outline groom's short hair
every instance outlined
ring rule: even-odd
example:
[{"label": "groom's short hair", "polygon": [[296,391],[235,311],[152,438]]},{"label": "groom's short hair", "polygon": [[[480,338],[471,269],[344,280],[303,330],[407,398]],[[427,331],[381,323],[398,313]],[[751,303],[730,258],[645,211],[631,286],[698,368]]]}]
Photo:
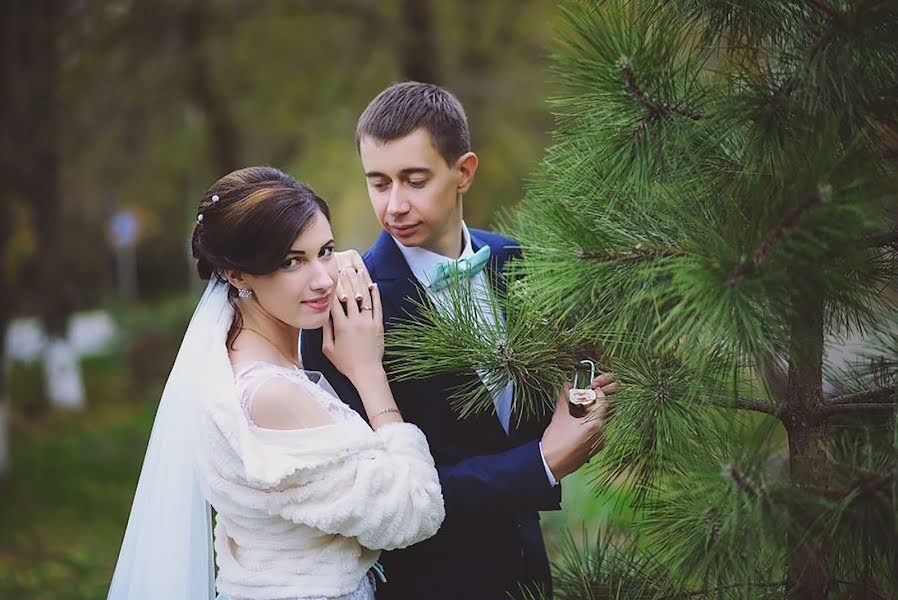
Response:
[{"label": "groom's short hair", "polygon": [[359,117],[356,135],[357,148],[365,136],[380,142],[387,142],[402,138],[419,129],[424,129],[429,133],[435,148],[450,166],[462,155],[471,150],[470,135],[467,120],[463,106],[454,95],[434,84],[414,82],[403,82],[385,89],[374,98]]}]

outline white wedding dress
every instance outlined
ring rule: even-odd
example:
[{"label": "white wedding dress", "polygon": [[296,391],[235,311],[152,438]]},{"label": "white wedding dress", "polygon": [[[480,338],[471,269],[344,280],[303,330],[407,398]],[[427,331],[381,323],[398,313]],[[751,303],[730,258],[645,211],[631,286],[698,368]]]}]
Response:
[{"label": "white wedding dress", "polygon": [[[287,368],[261,361],[245,361],[234,366],[235,381],[240,395],[241,407],[250,426],[256,427],[251,417],[253,397],[263,384],[274,378],[282,378],[300,385],[327,413],[335,421],[343,421],[360,418],[353,410],[337,398],[336,394],[320,372]],[[359,584],[358,588],[349,594],[337,596],[304,596],[291,598],[283,600],[375,600],[375,580],[372,568]],[[230,598],[224,595],[219,595],[217,600],[245,600],[241,598]]]},{"label": "white wedding dress", "polygon": [[[374,430],[356,413],[340,401],[319,374],[262,363],[231,366],[227,351],[227,337],[234,315],[225,284],[212,279],[197,306],[162,394],[107,600],[214,600],[216,591],[235,600],[374,600],[373,568],[381,551],[410,546],[437,533],[445,514],[438,476],[424,434],[411,423],[393,423]],[[284,379],[297,388],[297,397],[317,401],[331,417],[331,424],[292,431],[257,428],[248,417],[254,390],[271,377]],[[212,531],[211,506],[217,511],[214,536]]]}]

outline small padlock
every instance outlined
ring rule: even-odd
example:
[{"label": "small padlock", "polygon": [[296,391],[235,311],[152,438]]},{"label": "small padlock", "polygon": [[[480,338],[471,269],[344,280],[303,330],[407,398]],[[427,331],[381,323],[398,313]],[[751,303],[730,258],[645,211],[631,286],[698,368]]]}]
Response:
[{"label": "small padlock", "polygon": [[580,365],[590,365],[590,371],[589,379],[586,388],[579,388],[580,372],[585,370],[579,367],[574,369],[573,378],[573,387],[569,391],[569,413],[576,418],[584,417],[587,413],[588,407],[596,403],[597,397],[596,391],[589,386],[595,378],[595,370],[596,366],[594,362],[588,359],[580,360]]}]

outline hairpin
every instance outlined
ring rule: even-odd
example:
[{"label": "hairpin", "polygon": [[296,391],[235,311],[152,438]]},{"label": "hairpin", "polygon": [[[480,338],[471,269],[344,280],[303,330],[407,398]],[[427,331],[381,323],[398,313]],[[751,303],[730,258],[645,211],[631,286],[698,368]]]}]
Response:
[{"label": "hairpin", "polygon": [[211,200],[213,204],[218,202],[220,199],[220,197],[216,194],[211,197]]},{"label": "hairpin", "polygon": [[201,212],[197,217],[197,222],[200,223],[203,221],[203,215]]}]

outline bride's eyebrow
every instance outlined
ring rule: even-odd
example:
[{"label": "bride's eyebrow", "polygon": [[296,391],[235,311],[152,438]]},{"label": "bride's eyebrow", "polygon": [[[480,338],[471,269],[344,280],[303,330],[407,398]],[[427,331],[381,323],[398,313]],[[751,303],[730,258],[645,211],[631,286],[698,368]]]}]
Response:
[{"label": "bride's eyebrow", "polygon": [[[306,254],[304,250],[295,249],[291,249],[287,252],[287,256],[294,254],[300,255],[304,255]],[[322,249],[334,244],[334,239],[331,239],[323,244],[321,247]]]}]

